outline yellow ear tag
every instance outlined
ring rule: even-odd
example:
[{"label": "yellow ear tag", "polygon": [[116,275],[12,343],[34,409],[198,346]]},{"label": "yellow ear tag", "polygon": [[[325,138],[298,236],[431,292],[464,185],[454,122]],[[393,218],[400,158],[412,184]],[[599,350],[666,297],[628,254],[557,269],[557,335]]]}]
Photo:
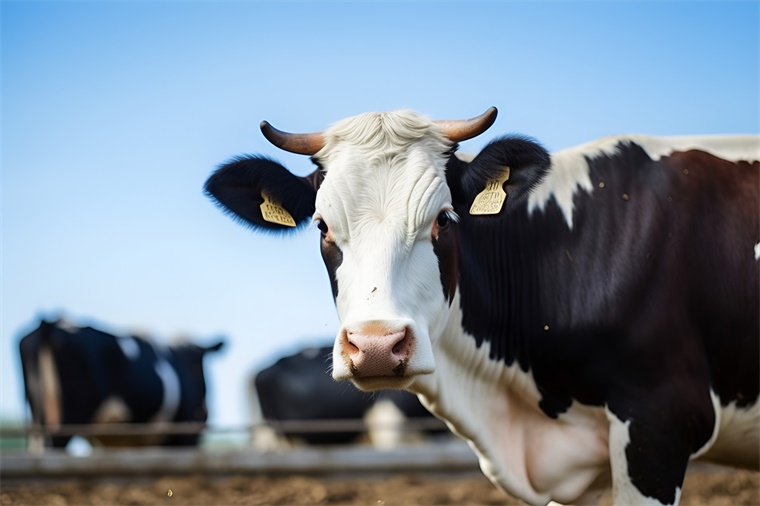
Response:
[{"label": "yellow ear tag", "polygon": [[505,170],[499,179],[489,181],[483,191],[476,196],[469,211],[471,215],[489,215],[498,214],[502,208],[507,196],[503,189],[503,184],[510,178],[510,167],[504,167]]},{"label": "yellow ear tag", "polygon": [[263,219],[268,222],[282,225],[284,226],[295,227],[296,224],[291,214],[277,203],[270,200],[269,196],[261,191],[261,195],[264,200],[260,207]]}]

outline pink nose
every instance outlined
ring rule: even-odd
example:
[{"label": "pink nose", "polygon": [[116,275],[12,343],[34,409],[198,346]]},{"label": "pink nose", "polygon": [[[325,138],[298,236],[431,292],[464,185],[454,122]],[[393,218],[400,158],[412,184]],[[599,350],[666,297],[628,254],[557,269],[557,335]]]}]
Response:
[{"label": "pink nose", "polygon": [[412,353],[412,334],[409,328],[405,327],[399,330],[374,322],[358,327],[345,329],[342,341],[343,354],[353,375],[357,377],[396,376],[403,376]]}]

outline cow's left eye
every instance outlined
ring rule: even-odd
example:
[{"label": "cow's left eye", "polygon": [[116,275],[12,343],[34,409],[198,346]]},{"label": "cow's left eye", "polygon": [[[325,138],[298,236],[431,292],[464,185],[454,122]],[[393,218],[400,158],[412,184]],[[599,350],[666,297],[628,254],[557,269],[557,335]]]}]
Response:
[{"label": "cow's left eye", "polygon": [[444,209],[437,215],[435,223],[433,224],[432,231],[431,235],[434,240],[438,239],[440,233],[447,231],[451,222],[457,220],[457,215],[450,209]]}]

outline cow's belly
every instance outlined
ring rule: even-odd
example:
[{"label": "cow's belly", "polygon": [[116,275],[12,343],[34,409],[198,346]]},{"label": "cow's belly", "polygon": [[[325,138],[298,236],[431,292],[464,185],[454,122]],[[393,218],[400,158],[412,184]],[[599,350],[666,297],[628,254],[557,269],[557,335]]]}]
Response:
[{"label": "cow's belly", "polygon": [[752,469],[758,469],[760,465],[760,399],[748,408],[737,408],[734,403],[720,409],[720,424],[717,437],[714,443],[701,459],[723,464],[744,467]]}]

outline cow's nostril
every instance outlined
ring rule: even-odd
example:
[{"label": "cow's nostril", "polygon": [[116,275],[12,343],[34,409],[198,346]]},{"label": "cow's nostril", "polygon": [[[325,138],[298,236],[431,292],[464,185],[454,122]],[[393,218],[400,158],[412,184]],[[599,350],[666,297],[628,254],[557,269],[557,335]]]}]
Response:
[{"label": "cow's nostril", "polygon": [[408,342],[408,333],[405,332],[401,340],[394,344],[392,348],[392,355],[402,355],[406,354]]},{"label": "cow's nostril", "polygon": [[360,352],[359,347],[353,342],[351,340],[349,336],[351,336],[355,333],[349,331],[344,335],[343,340],[343,345],[344,351],[352,355]]}]

